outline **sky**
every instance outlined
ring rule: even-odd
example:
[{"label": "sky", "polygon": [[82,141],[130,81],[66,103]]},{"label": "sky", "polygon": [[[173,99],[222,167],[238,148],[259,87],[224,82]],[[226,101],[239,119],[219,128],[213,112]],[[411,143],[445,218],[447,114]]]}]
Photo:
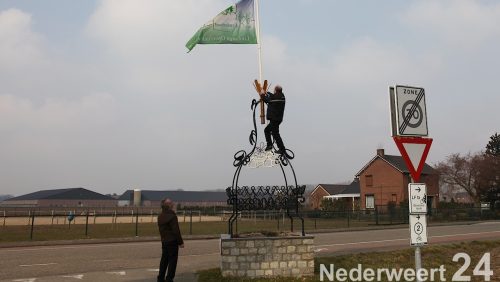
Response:
[{"label": "sky", "polygon": [[[19,195],[45,189],[82,187],[102,193],[122,193],[128,189],[161,190],[204,190],[223,189],[231,185],[234,172],[233,155],[240,150],[251,151],[248,139],[252,126],[251,100],[258,97],[251,82],[259,76],[256,45],[198,45],[188,54],[185,44],[200,27],[234,2],[227,0],[111,0],[63,1],[0,0],[0,194]],[[260,6],[263,76],[274,85],[281,84],[287,99],[285,115],[280,131],[286,146],[296,154],[293,163],[299,184],[348,183],[381,147],[387,154],[400,155],[391,137],[389,87],[398,84],[425,88],[429,137],[435,139],[426,162],[433,165],[452,154],[483,151],[490,136],[500,131],[500,88],[497,84],[500,61],[500,1],[436,0],[432,1],[260,0]],[[283,185],[283,176],[279,168],[243,169],[239,185]],[[262,125],[258,125],[258,142],[264,142]]]}]

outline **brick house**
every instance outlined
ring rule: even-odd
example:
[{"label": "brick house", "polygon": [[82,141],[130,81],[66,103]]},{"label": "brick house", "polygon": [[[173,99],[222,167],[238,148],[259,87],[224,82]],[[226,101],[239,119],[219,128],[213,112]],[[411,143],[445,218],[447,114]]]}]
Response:
[{"label": "brick house", "polygon": [[[408,185],[411,181],[410,173],[402,156],[385,155],[384,149],[378,149],[376,156],[371,159],[355,176],[359,178],[360,188],[361,209],[373,209],[377,206],[385,206],[391,201],[397,204],[408,200]],[[436,208],[439,200],[439,176],[435,170],[427,164],[425,164],[420,179],[420,183],[425,183],[427,187],[428,207]]]},{"label": "brick house", "polygon": [[360,190],[359,181],[360,180],[356,179],[349,184],[318,184],[313,191],[309,194],[309,202],[310,208],[315,209],[321,209],[321,201],[324,199],[346,199],[347,203],[347,206],[352,207],[353,211],[355,206],[359,200],[360,196]]}]

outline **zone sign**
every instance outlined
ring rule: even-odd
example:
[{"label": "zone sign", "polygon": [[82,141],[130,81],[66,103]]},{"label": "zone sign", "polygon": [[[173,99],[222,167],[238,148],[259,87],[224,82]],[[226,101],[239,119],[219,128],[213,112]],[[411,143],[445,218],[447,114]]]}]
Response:
[{"label": "zone sign", "polygon": [[392,107],[396,119],[393,123],[393,134],[400,136],[428,136],[427,115],[426,111],[425,92],[424,88],[396,85],[394,88],[394,104],[390,106]]}]

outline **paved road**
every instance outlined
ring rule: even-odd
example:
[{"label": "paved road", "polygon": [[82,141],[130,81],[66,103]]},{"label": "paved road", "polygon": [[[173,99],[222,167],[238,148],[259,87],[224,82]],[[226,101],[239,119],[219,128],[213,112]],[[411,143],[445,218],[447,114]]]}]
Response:
[{"label": "paved road", "polygon": [[[160,254],[160,242],[137,242],[135,243],[116,243],[34,247],[0,248],[0,281],[103,281],[155,281]],[[408,229],[393,229],[315,234],[316,255],[326,255],[378,250],[387,250],[405,248],[409,247],[409,233]],[[177,281],[196,281],[194,273],[198,270],[218,267],[220,258],[219,253],[219,239],[186,241],[186,248],[181,249]],[[500,221],[467,225],[453,226],[438,226],[429,228],[429,244],[474,240],[493,239],[500,239]]]},{"label": "paved road", "polygon": [[[405,228],[403,229],[393,229],[350,232],[320,234],[316,234],[315,238],[316,252],[317,255],[325,255],[350,253],[371,251],[400,249],[404,247],[409,247],[409,230]],[[477,240],[500,239],[500,221],[493,222],[488,222],[464,225],[437,226],[428,228],[429,239],[429,244],[437,244],[466,241]]]}]

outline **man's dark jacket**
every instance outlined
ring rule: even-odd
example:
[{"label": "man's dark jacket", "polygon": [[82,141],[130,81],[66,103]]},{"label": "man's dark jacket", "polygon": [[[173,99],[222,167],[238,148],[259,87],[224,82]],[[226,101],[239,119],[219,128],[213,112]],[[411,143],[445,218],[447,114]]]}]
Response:
[{"label": "man's dark jacket", "polygon": [[177,242],[178,245],[183,245],[183,240],[180,231],[177,217],[174,211],[170,210],[163,210],[161,214],[158,217],[158,224],[159,230],[161,237],[161,242]]},{"label": "man's dark jacket", "polygon": [[264,101],[268,104],[267,111],[267,119],[273,121],[280,121],[280,123],[283,119],[284,112],[285,106],[285,97],[283,93],[278,93],[274,94],[269,92],[264,97]]}]

